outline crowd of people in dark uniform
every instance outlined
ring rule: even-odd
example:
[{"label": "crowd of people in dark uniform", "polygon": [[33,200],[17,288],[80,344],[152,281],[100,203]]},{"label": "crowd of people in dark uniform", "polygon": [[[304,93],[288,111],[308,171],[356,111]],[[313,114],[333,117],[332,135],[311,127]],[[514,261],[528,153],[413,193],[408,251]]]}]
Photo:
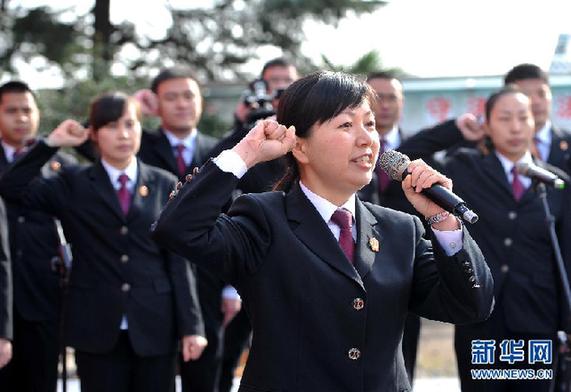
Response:
[{"label": "crowd of people in dark uniform", "polygon": [[[514,170],[518,163],[533,164],[552,172],[569,184],[571,135],[550,122],[552,97],[547,73],[533,64],[520,64],[505,74],[505,85],[487,99],[483,121],[468,113],[412,134],[399,128],[405,96],[399,77],[387,72],[370,73],[364,81],[341,73],[319,72],[300,78],[294,64],[280,57],[266,63],[261,73],[267,107],[252,99],[239,99],[233,127],[220,141],[197,130],[204,104],[197,78],[186,66],[164,69],[152,80],[150,88],[130,96],[122,92],[107,92],[92,99],[87,124],[67,119],[47,135],[39,136],[40,113],[34,92],[24,82],[10,81],[0,86],[0,312],[0,391],[55,391],[61,347],[73,347],[82,391],[175,391],[175,374],[179,373],[183,392],[229,392],[236,368],[246,347],[251,350],[240,391],[411,391],[422,317],[455,323],[455,348],[462,391],[551,391],[553,380],[477,380],[472,377],[474,340],[550,340],[555,354],[549,367],[556,369],[559,356],[558,331],[568,332],[570,310],[536,182]],[[479,214],[479,223],[466,225],[414,193],[435,183],[449,186]],[[546,190],[565,269],[570,259],[571,199],[567,188]],[[413,159],[408,182],[393,181],[376,163],[377,154],[397,149]],[[366,152],[350,161],[368,174],[345,179],[333,143],[343,144],[351,133],[354,147]],[[323,199],[351,211],[349,232],[330,215],[325,219]],[[142,130],[143,115],[159,117],[159,130]],[[362,339],[338,356],[337,345],[355,335]],[[327,225],[315,218],[304,230],[303,220],[315,207]],[[62,247],[69,242],[73,261],[65,266]],[[337,120],[336,140],[325,137]],[[361,294],[340,284],[340,278],[351,282]],[[347,256],[349,263],[339,266],[330,260]],[[314,239],[303,238],[301,231],[317,231]],[[564,387],[563,375],[555,371],[559,389]],[[327,261],[313,268],[315,254]],[[372,228],[363,226],[363,220],[378,221]],[[534,366],[522,363],[508,366],[525,369]],[[356,247],[347,254],[346,240]]]}]

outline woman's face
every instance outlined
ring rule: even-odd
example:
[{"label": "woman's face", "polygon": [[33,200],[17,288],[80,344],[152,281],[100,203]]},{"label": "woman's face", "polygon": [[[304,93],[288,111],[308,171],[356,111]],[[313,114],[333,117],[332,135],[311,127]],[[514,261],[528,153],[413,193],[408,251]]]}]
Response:
[{"label": "woman's face", "polygon": [[534,122],[529,98],[522,93],[515,93],[504,94],[496,102],[487,121],[487,130],[496,150],[507,158],[514,162],[520,159],[525,153],[528,150],[534,134]]},{"label": "woman's face", "polygon": [[118,120],[111,122],[100,128],[93,133],[93,139],[97,144],[102,158],[107,162],[120,169],[125,168],[132,160],[140,148],[141,132],[141,125],[137,115],[137,110],[135,104],[127,103],[123,114]]},{"label": "woman's face", "polygon": [[364,102],[355,108],[348,108],[335,117],[321,124],[314,124],[310,130],[308,138],[299,138],[293,152],[294,156],[298,162],[301,181],[314,192],[335,204],[341,205],[354,193],[370,182],[377,158],[379,149],[379,137],[375,127],[374,115],[368,102]]}]

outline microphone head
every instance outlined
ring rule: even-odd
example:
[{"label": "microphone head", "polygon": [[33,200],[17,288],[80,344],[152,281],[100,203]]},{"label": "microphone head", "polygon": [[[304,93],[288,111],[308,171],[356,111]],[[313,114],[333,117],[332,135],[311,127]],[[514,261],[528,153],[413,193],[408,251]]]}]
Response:
[{"label": "microphone head", "polygon": [[411,162],[408,156],[397,151],[393,150],[388,150],[381,155],[378,163],[382,170],[386,172],[391,179],[398,181],[403,181],[403,173],[406,173],[407,168]]},{"label": "microphone head", "polygon": [[516,168],[517,173],[522,175],[527,176],[530,168],[530,165],[526,162],[517,162],[515,166]]},{"label": "microphone head", "polygon": [[540,181],[552,186],[556,189],[565,189],[565,182],[561,179],[554,173],[548,170],[536,165],[532,163],[519,162],[515,165],[517,173]]}]

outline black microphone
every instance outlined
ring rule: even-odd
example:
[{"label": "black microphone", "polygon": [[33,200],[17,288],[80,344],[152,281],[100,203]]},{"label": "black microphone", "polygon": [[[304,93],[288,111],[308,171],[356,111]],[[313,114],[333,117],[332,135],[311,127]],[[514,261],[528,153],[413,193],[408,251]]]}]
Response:
[{"label": "black microphone", "polygon": [[520,162],[516,164],[516,171],[520,174],[528,177],[539,182],[549,185],[557,189],[563,189],[565,186],[565,182],[555,174],[547,170],[532,163]]},{"label": "black microphone", "polygon": [[[433,184],[430,188],[422,189],[421,193],[447,211],[452,213],[460,217],[466,221],[473,224],[479,220],[478,215],[468,208],[463,200],[451,191],[438,184]],[[409,174],[407,169],[411,161],[406,155],[394,150],[390,150],[383,153],[380,158],[378,163],[382,170],[386,172],[392,180],[401,181]]]}]

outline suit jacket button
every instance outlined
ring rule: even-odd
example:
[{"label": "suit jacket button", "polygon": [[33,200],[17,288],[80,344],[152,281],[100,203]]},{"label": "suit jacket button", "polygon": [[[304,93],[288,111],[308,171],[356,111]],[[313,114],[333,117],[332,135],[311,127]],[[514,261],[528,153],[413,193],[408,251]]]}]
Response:
[{"label": "suit jacket button", "polygon": [[355,298],[353,301],[353,308],[356,310],[362,310],[364,307],[364,300],[360,298]]},{"label": "suit jacket button", "polygon": [[510,211],[508,214],[508,218],[511,220],[515,220],[517,217],[517,213],[514,211]]},{"label": "suit jacket button", "polygon": [[500,269],[502,273],[507,273],[509,270],[509,266],[507,264],[503,264]]},{"label": "suit jacket button", "polygon": [[121,290],[124,292],[128,292],[130,289],[130,285],[128,283],[124,283],[121,287]]},{"label": "suit jacket button", "polygon": [[504,239],[504,244],[506,247],[510,247],[513,243],[513,240],[510,238],[508,237]]},{"label": "suit jacket button", "polygon": [[129,260],[129,256],[125,254],[121,256],[120,261],[123,263],[127,263]]},{"label": "suit jacket button", "polygon": [[129,231],[127,226],[122,226],[120,229],[120,234],[123,235],[127,235]]},{"label": "suit jacket button", "polygon": [[20,216],[17,218],[17,222],[21,224],[25,223],[26,220],[24,216]]},{"label": "suit jacket button", "polygon": [[348,352],[348,357],[353,360],[356,360],[360,358],[361,353],[359,349],[355,348],[351,348]]}]

